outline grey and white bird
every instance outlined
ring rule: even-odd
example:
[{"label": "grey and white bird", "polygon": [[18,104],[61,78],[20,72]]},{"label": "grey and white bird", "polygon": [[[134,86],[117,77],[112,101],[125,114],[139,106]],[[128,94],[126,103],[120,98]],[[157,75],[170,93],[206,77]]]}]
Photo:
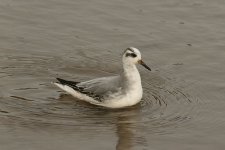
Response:
[{"label": "grey and white bird", "polygon": [[103,77],[87,81],[82,82],[78,82],[70,81],[58,78],[55,78],[59,81],[54,83],[57,86],[80,100],[88,102],[92,104],[106,107],[111,108],[120,108],[134,105],[141,101],[143,93],[140,74],[135,64],[140,64],[150,71],[152,70],[142,61],[140,52],[137,48],[129,47],[124,52],[122,56],[123,70],[121,74],[116,76]]}]

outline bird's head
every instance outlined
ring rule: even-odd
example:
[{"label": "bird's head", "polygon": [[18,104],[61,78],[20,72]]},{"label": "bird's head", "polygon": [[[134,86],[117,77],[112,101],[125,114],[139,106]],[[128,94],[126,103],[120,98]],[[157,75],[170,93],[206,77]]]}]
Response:
[{"label": "bird's head", "polygon": [[128,64],[140,64],[146,68],[147,69],[151,71],[151,69],[143,62],[140,51],[136,48],[132,47],[127,48],[125,51],[124,50],[122,61],[123,59],[123,63]]}]

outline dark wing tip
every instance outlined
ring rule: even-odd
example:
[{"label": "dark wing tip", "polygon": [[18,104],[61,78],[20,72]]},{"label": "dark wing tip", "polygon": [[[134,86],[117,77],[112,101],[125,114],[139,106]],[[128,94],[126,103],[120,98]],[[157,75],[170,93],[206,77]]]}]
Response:
[{"label": "dark wing tip", "polygon": [[59,78],[55,78],[61,83],[59,84],[67,85],[77,91],[83,94],[85,94],[91,97],[97,99],[95,100],[101,101],[101,98],[103,98],[99,95],[95,94],[91,92],[85,91],[84,87],[80,87],[76,85],[80,82],[78,82],[70,81]]},{"label": "dark wing tip", "polygon": [[78,82],[66,80],[60,78],[56,78],[61,84],[66,85],[70,85],[74,86],[80,82]]},{"label": "dark wing tip", "polygon": [[66,82],[66,80],[60,78],[56,78],[61,84],[65,84]]}]

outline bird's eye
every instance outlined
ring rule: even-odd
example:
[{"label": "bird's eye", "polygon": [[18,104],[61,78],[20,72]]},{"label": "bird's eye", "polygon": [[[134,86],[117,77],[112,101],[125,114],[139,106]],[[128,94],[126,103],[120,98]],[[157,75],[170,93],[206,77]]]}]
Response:
[{"label": "bird's eye", "polygon": [[138,56],[134,53],[126,53],[126,57],[133,57],[134,58]]},{"label": "bird's eye", "polygon": [[136,57],[138,56],[134,53],[131,53],[131,57]]}]

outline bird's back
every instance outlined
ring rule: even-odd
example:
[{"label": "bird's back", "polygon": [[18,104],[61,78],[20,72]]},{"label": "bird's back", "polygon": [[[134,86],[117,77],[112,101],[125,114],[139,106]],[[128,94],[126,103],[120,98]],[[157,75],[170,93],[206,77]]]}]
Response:
[{"label": "bird's back", "polygon": [[87,81],[78,83],[76,86],[83,89],[83,91],[93,93],[97,95],[106,96],[107,96],[108,93],[114,93],[121,89],[122,84],[121,81],[121,76],[118,75],[118,76],[103,77]]}]

